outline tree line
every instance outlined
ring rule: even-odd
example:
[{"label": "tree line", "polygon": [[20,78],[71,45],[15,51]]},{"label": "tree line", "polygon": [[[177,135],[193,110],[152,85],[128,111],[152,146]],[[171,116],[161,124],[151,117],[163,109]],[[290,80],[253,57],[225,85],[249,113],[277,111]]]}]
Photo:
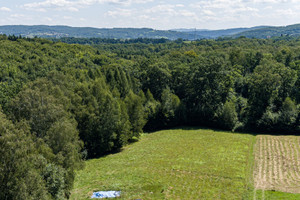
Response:
[{"label": "tree line", "polygon": [[[95,158],[120,149],[125,145],[137,139],[142,132],[184,125],[208,126],[233,131],[262,131],[285,134],[299,133],[300,129],[300,77],[300,40],[296,38],[292,40],[232,39],[204,40],[189,42],[181,40],[171,41],[154,41],[150,40],[131,42],[120,42],[90,43],[91,45],[68,44],[38,38],[30,39],[1,35],[0,40],[0,158],[0,199],[65,199],[69,197],[75,176],[74,172],[84,167],[83,160],[87,158]],[[86,40],[73,38],[75,44]]]}]

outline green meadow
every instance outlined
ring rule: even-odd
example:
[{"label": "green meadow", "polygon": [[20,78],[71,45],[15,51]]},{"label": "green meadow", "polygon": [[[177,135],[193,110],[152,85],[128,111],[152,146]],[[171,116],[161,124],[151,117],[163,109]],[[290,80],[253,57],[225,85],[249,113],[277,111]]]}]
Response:
[{"label": "green meadow", "polygon": [[276,192],[264,192],[258,191],[254,194],[252,179],[253,153],[253,145],[255,141],[255,136],[248,134],[242,134],[210,130],[208,129],[192,129],[185,128],[160,131],[149,134],[144,134],[138,142],[126,146],[121,152],[97,159],[87,160],[85,169],[77,172],[74,188],[72,194],[71,199],[89,199],[93,191],[112,190],[117,190],[122,192],[121,199],[231,199],[296,199],[300,195]]},{"label": "green meadow", "polygon": [[141,140],[124,148],[121,152],[101,158],[87,161],[85,169],[77,173],[74,188],[72,195],[72,199],[87,199],[91,196],[93,191],[106,190],[118,190],[122,191],[122,199],[226,199],[240,199],[248,194],[248,181],[249,169],[251,161],[251,150],[254,137],[249,135],[198,129],[192,130],[175,129],[156,132],[142,136]]}]

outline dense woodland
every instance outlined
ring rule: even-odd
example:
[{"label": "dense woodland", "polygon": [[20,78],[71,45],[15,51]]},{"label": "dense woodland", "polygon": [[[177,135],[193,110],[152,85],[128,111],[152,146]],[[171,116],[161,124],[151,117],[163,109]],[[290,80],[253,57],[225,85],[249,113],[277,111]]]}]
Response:
[{"label": "dense woodland", "polygon": [[[233,131],[255,131],[285,134],[300,133],[300,39],[295,38],[281,39],[251,39],[241,38],[235,39],[203,40],[190,42],[181,40],[174,41],[141,39],[131,42],[125,42],[113,40],[104,40],[100,42],[83,42],[90,45],[69,44],[36,38],[30,39],[1,35],[0,40],[0,129],[0,199],[64,199],[69,197],[74,179],[74,171],[84,167],[83,160],[87,158],[95,158],[120,149],[125,145],[137,139],[142,132],[149,132],[154,130],[186,125],[206,126]],[[68,43],[80,43],[81,39],[74,38]]]}]

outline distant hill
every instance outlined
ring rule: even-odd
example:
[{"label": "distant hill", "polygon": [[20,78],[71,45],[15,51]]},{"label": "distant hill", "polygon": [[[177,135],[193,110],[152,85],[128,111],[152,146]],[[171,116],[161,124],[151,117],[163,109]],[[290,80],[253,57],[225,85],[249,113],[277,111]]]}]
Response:
[{"label": "distant hill", "polygon": [[157,30],[149,28],[101,28],[81,27],[59,26],[55,26],[37,25],[33,26],[17,25],[0,26],[0,34],[13,35],[27,37],[36,37],[34,36],[45,38],[63,38],[67,37],[84,38],[103,38],[126,39],[149,38],[163,38],[171,40],[175,40],[181,38],[187,40],[194,40],[206,38],[209,39],[214,39],[220,37],[230,37],[234,38],[242,36],[250,38],[264,38],[284,36],[300,36],[300,24],[294,24],[296,25],[282,26],[278,27],[270,26],[260,26],[248,28],[237,28],[217,30],[195,29],[184,29],[162,30]]},{"label": "distant hill", "polygon": [[217,30],[193,29],[174,29],[174,31],[182,32],[192,34],[190,35],[199,36],[205,38],[212,38],[225,37],[229,37],[236,34],[242,33],[247,31],[258,30],[256,29],[266,28],[266,26],[256,26],[258,27],[246,28],[239,28],[225,29]]},{"label": "distant hill", "polygon": [[294,25],[275,27],[265,27],[253,30],[250,30],[235,34],[234,37],[238,37],[243,36],[250,38],[267,38],[271,37],[290,36],[300,36],[300,24],[294,24]]},{"label": "distant hill", "polygon": [[[58,38],[67,37],[90,38],[109,38],[124,39],[147,38],[164,38],[172,40],[175,40],[179,38],[190,40],[195,39],[193,34],[173,31],[171,30],[156,30],[148,28],[100,28],[80,27],[58,26],[51,26],[39,25],[33,26],[15,25],[10,26],[0,26],[0,34],[13,35],[27,37],[40,37],[47,38],[51,37]],[[197,39],[204,38],[197,35]]]}]

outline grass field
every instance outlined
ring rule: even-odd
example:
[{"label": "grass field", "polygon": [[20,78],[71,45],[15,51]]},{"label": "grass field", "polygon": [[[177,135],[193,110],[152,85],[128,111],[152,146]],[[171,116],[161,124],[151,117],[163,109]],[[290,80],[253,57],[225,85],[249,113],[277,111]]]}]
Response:
[{"label": "grass field", "polygon": [[140,141],[125,147],[122,152],[87,161],[85,169],[77,172],[73,191],[70,199],[89,199],[93,191],[108,190],[118,190],[122,191],[121,199],[202,199],[295,199],[300,199],[299,194],[293,194],[260,190],[261,189],[254,189],[254,181],[253,177],[254,161],[253,147],[256,139],[254,135],[224,132],[205,129],[183,129],[179,129],[160,131],[142,136]]}]

